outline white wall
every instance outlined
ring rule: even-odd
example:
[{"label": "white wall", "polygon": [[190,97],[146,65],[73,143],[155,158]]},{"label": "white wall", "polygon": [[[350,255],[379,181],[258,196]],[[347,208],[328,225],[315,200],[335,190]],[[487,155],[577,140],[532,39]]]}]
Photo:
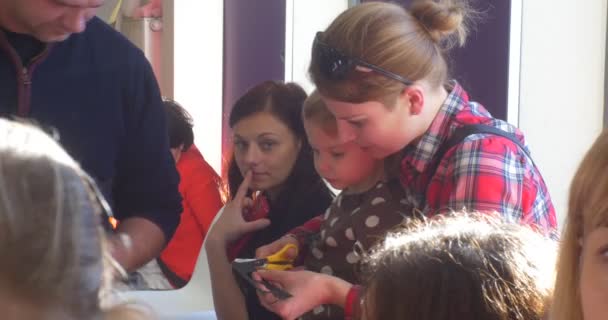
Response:
[{"label": "white wall", "polygon": [[222,114],[223,68],[223,1],[181,0],[169,0],[164,3],[173,3],[173,46],[173,95],[175,100],[188,109],[194,120],[194,128],[195,142],[208,163],[219,173],[221,169]]},{"label": "white wall", "polygon": [[507,105],[507,121],[512,124],[519,126],[519,106],[521,66],[521,50],[523,7],[523,0],[511,0],[510,25],[509,48],[508,90]]},{"label": "white wall", "polygon": [[534,157],[543,174],[553,198],[560,222],[566,213],[569,184],[581,158],[599,133],[602,127],[604,96],[604,73],[607,0],[595,0],[575,2],[568,0],[527,0],[523,4],[521,60],[519,125],[526,135]]},{"label": "white wall", "polygon": [[310,62],[310,58],[313,40],[317,31],[323,31],[332,22],[335,17],[348,8],[349,0],[287,0],[286,17],[285,81],[292,81],[302,85],[305,90],[310,93],[314,87],[308,78],[308,66]]}]

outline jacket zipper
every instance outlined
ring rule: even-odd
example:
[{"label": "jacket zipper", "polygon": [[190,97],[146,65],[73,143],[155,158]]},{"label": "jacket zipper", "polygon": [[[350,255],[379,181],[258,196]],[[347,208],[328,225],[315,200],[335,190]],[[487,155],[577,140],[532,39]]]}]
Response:
[{"label": "jacket zipper", "polygon": [[15,49],[10,45],[3,32],[0,30],[0,47],[6,51],[13,62],[17,73],[17,96],[18,104],[16,112],[18,117],[24,117],[28,116],[30,110],[31,96],[32,75],[34,70],[41,61],[48,56],[52,45],[51,44],[47,44],[42,52],[32,59],[28,66],[24,66]]},{"label": "jacket zipper", "polygon": [[21,77],[22,95],[18,105],[17,115],[20,117],[24,117],[28,116],[30,111],[31,105],[31,98],[32,76],[35,69],[44,59],[48,54],[50,50],[51,45],[47,44],[42,52],[33,58],[30,62],[28,66],[24,66],[21,62]]}]

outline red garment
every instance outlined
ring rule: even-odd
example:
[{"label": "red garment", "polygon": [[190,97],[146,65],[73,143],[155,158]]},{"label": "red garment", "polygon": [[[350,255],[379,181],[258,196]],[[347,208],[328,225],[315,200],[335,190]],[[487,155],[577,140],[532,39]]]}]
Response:
[{"label": "red garment", "polygon": [[357,303],[360,303],[360,299],[361,287],[357,285],[353,285],[350,289],[347,294],[344,307],[344,319],[346,320],[350,320],[354,319],[354,313],[355,307]]},{"label": "red garment", "polygon": [[[185,282],[190,280],[198,256],[204,239],[216,214],[223,205],[220,194],[221,186],[221,179],[205,160],[197,148],[193,145],[187,151],[182,153],[177,164],[177,169],[180,176],[179,190],[183,198],[183,210],[180,223],[173,237],[161,254],[160,261],[169,271]],[[166,274],[167,278],[175,285],[177,285],[170,275]]]},{"label": "red garment", "polygon": [[[243,217],[245,221],[253,221],[265,218],[268,216],[270,209],[268,201],[266,197],[260,194],[255,198],[254,203],[251,209],[243,212]],[[237,258],[240,252],[251,239],[255,233],[246,234],[229,246],[227,254],[230,262]]]},{"label": "red garment", "polygon": [[405,155],[401,163],[401,180],[407,195],[415,206],[428,216],[452,210],[460,210],[464,208],[469,211],[490,212],[497,212],[507,220],[532,226],[545,234],[555,236],[557,229],[557,221],[554,208],[546,185],[539,171],[526,151],[519,148],[514,142],[502,137],[489,134],[477,134],[469,136],[460,144],[445,153],[435,172],[428,172],[429,164],[435,160],[435,156],[441,145],[449,139],[457,128],[470,124],[485,124],[515,134],[524,145],[523,133],[515,127],[501,120],[492,118],[486,109],[476,102],[469,101],[468,94],[454,81],[453,88],[428,130]]}]

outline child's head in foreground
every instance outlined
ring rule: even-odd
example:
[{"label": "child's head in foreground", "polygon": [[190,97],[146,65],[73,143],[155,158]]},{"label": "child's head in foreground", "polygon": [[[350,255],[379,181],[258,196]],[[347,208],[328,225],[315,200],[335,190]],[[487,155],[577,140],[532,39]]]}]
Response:
[{"label": "child's head in foreground", "polygon": [[412,219],[401,230],[389,234],[384,241],[375,248],[364,263],[363,282],[366,288],[360,315],[367,320],[394,319],[443,320],[460,319],[495,320],[505,319],[514,320],[539,320],[543,318],[547,302],[552,293],[556,247],[553,241],[527,227],[502,221],[499,217],[477,214],[454,214],[449,216],[439,216],[425,220]]}]

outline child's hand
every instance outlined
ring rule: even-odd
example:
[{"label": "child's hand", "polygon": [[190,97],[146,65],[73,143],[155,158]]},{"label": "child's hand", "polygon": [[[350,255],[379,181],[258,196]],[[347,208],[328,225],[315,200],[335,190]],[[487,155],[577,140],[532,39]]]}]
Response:
[{"label": "child's hand", "polygon": [[[275,241],[267,245],[262,246],[256,250],[256,258],[264,258],[274,254],[281,250],[285,245],[292,244],[299,248],[299,243],[295,237],[288,235],[286,235]],[[287,253],[289,257],[293,259],[297,258],[297,253],[294,249],[290,249]]]},{"label": "child's hand", "polygon": [[[324,274],[307,271],[285,271],[261,270],[253,273],[254,280],[260,281],[263,279],[272,283],[286,291],[293,296],[285,300],[279,300],[270,293],[262,293],[258,292],[258,296],[262,305],[269,310],[287,320],[292,320],[317,307],[324,304],[331,304],[344,305],[348,291],[353,285],[341,279]],[[266,290],[263,287],[259,289]]]}]

